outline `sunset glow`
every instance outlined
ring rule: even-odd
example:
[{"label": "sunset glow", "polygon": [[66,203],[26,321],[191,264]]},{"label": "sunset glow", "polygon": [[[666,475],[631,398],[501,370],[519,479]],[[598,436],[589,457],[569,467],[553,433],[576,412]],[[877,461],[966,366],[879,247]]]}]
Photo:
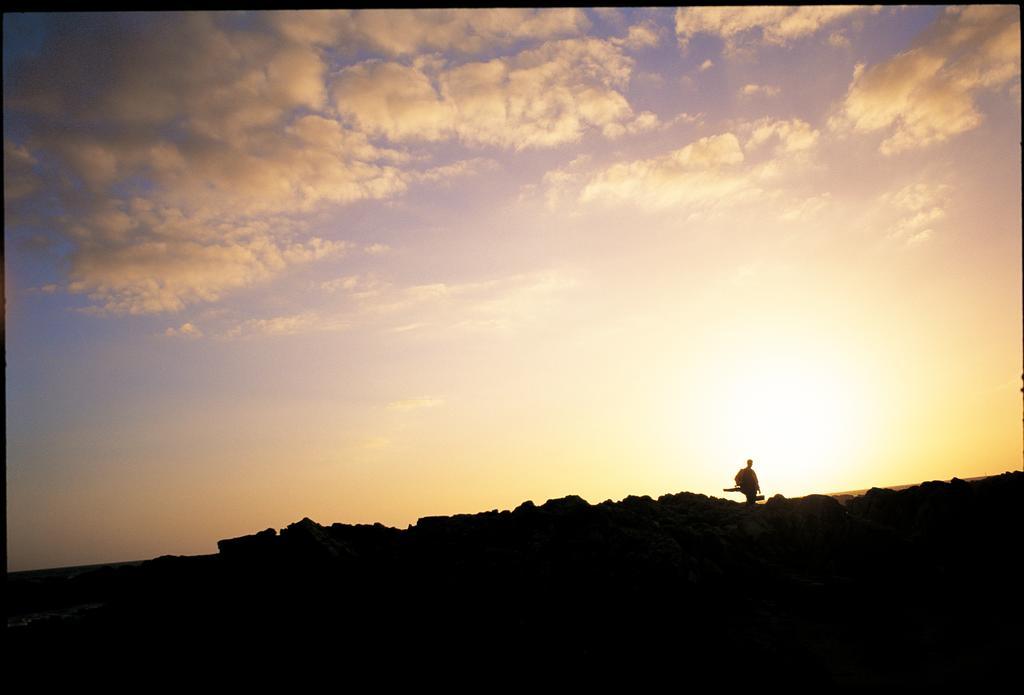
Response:
[{"label": "sunset glow", "polygon": [[1021,118],[1019,14],[1017,6],[826,7],[67,14],[4,14],[4,126],[8,558],[11,570],[215,551],[215,540],[297,521],[409,524],[421,516],[501,509],[576,493],[590,501],[686,491],[721,496],[747,458],[754,460],[764,493],[791,496],[991,474],[1021,468]]}]

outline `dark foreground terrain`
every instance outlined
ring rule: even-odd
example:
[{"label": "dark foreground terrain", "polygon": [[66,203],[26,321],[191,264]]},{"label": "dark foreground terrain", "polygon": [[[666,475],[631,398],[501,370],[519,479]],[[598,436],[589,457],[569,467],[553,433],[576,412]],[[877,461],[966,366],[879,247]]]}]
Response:
[{"label": "dark foreground terrain", "polygon": [[465,680],[482,692],[547,673],[579,683],[614,677],[638,681],[668,675],[681,691],[712,681],[739,688],[808,686],[856,689],[886,685],[921,688],[952,685],[986,693],[1021,679],[1018,662],[1024,653],[1021,544],[1024,474],[1018,471],[973,482],[931,482],[899,491],[875,489],[841,504],[830,496],[774,497],[755,507],[687,492],[591,505],[573,496],[508,511],[426,518],[404,531],[378,525],[320,525],[306,518],[284,529],[220,541],[217,556],[163,557],[136,565],[103,568],[67,577],[15,577],[8,579],[5,671],[9,677],[46,667],[115,677],[127,668],[144,668],[151,678],[212,664],[223,674],[258,678],[270,670],[329,674],[338,688],[368,675],[382,687],[396,679],[428,681]]}]

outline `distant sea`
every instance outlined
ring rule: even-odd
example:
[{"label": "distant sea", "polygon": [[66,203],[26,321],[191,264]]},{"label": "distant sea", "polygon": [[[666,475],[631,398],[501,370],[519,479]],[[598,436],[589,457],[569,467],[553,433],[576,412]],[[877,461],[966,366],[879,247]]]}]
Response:
[{"label": "distant sea", "polygon": [[[851,498],[861,496],[867,493],[871,488],[839,492],[825,493],[826,495],[845,501],[845,498]],[[918,486],[928,481],[923,481],[918,483],[892,486],[873,486],[883,489],[893,490],[896,491]],[[982,480],[991,476],[976,476],[978,477],[964,478],[960,479],[968,482]],[[949,481],[940,481],[943,482],[951,482]]]},{"label": "distant sea", "polygon": [[116,562],[64,567],[17,571],[7,573],[9,577],[14,577],[25,580],[41,580],[61,577],[69,579],[86,572],[106,567],[114,568],[125,566],[134,566],[141,565],[145,560]]}]

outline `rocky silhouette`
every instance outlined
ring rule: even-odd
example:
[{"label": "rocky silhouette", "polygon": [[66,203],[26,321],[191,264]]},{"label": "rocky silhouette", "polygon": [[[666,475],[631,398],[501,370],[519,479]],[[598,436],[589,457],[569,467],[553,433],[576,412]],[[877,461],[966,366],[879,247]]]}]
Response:
[{"label": "rocky silhouette", "polygon": [[876,489],[841,502],[823,494],[791,499],[777,495],[756,507],[688,492],[590,504],[575,495],[505,511],[423,518],[405,530],[375,525],[321,525],[309,519],[218,543],[217,555],[159,558],[136,565],[102,568],[69,577],[8,578],[7,671],[16,673],[43,658],[50,662],[89,661],[104,654],[182,669],[203,659],[253,676],[267,668],[326,669],[332,673],[438,678],[445,674],[485,673],[499,681],[553,672],[572,679],[667,676],[686,686],[706,681],[832,688],[960,686],[983,689],[1016,678],[1016,661],[1024,646],[1020,550],[1024,473],[1014,472],[975,481],[931,482],[899,491]]}]

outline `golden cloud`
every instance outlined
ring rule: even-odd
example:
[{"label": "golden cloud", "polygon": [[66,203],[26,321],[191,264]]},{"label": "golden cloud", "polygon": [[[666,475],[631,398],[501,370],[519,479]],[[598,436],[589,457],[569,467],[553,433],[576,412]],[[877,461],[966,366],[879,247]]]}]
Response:
[{"label": "golden cloud", "polygon": [[492,8],[488,9],[440,9],[328,11],[288,11],[267,13],[267,20],[284,36],[299,43],[361,47],[390,56],[412,55],[424,51],[453,51],[463,53],[474,53],[524,40],[546,40],[583,34],[590,25],[583,10],[572,8],[534,9],[512,8]]},{"label": "golden cloud", "polygon": [[758,95],[762,95],[770,97],[778,95],[781,91],[779,87],[771,85],[760,85],[751,83],[743,86],[739,91],[739,95],[743,97],[750,97]]},{"label": "golden cloud", "polygon": [[935,228],[946,216],[945,208],[952,188],[945,184],[918,182],[904,187],[896,191],[883,194],[879,199],[882,214],[891,217],[895,212],[895,220],[889,225],[888,238],[911,246],[917,246],[933,237],[935,233]]},{"label": "golden cloud", "polygon": [[657,157],[616,163],[596,171],[583,172],[581,163],[547,173],[544,179],[549,206],[571,197],[575,189],[578,202],[635,206],[652,211],[681,206],[696,212],[760,200],[784,183],[784,174],[805,166],[818,141],[819,133],[800,119],[784,120],[762,119],[756,122],[736,124],[739,132],[750,132],[745,152],[736,133],[729,132],[702,138],[681,148]]},{"label": "golden cloud", "polygon": [[319,258],[343,253],[346,246],[340,242],[329,242],[314,238],[305,242],[284,244],[268,235],[254,234],[244,238],[204,243],[191,238],[156,237],[147,234],[124,242],[108,242],[98,239],[83,240],[71,258],[69,291],[76,294],[85,294],[97,304],[94,312],[139,314],[181,310],[191,303],[216,301],[228,291],[270,278],[290,264],[308,263]]},{"label": "golden cloud", "polygon": [[619,89],[627,85],[634,62],[611,42],[596,39],[574,39],[550,42],[509,57],[463,64],[450,69],[437,69],[430,64],[409,65],[371,60],[343,70],[330,89],[338,112],[360,130],[397,142],[410,140],[435,141],[456,138],[470,145],[521,149],[551,147],[578,140],[587,129],[597,129],[612,137],[648,127],[653,114],[636,115]]},{"label": "golden cloud", "polygon": [[734,48],[738,40],[749,37],[759,38],[763,43],[781,45],[815,33],[824,27],[860,12],[873,10],[862,6],[837,6],[809,6],[793,7],[771,6],[729,7],[702,7],[680,8],[676,10],[675,21],[676,34],[680,45],[685,47],[693,36],[700,34],[714,35],[726,40],[727,51]]},{"label": "golden cloud", "polygon": [[951,137],[977,127],[983,120],[975,105],[974,94],[983,89],[998,89],[1020,75],[1020,36],[1019,9],[1011,6],[971,6],[964,8],[949,8],[911,49],[872,67],[858,65],[846,95],[828,124],[834,131],[862,133],[885,131],[887,135],[878,148],[882,154],[889,155],[946,141]]},{"label": "golden cloud", "polygon": [[219,337],[223,339],[241,339],[263,336],[284,336],[327,331],[340,331],[348,328],[349,324],[341,318],[332,316],[326,316],[314,311],[306,311],[300,313],[260,319],[249,319],[234,325]]},{"label": "golden cloud", "polygon": [[[119,15],[98,15],[81,28],[71,19],[58,24],[52,49],[18,67],[5,87],[5,112],[25,117],[29,127],[19,142],[5,141],[6,201],[28,205],[40,189],[58,197],[63,213],[48,226],[72,242],[69,291],[91,297],[95,311],[137,313],[177,311],[192,303],[216,301],[230,291],[268,279],[292,266],[341,253],[344,243],[307,237],[292,216],[331,204],[392,197],[418,182],[440,183],[488,169],[492,162],[478,158],[428,168],[414,163],[408,153],[372,144],[367,133],[345,126],[328,113],[325,57],[320,43],[330,40],[331,31],[317,33],[301,16],[270,13],[242,26],[223,14],[183,13],[132,24]],[[558,31],[560,14],[528,13],[538,34]],[[8,208],[7,220],[18,220],[16,207]],[[425,117],[419,112],[414,120],[422,129]],[[350,13],[326,17],[350,21]]]}]

